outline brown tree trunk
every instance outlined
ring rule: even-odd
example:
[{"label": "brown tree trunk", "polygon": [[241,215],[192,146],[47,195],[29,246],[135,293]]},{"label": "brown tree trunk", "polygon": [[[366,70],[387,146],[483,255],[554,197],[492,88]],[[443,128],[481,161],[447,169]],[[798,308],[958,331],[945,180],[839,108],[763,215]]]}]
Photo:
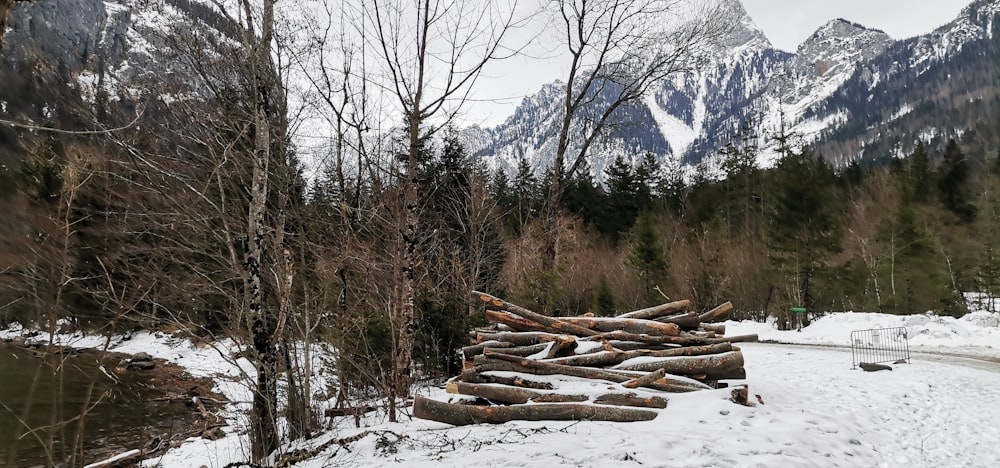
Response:
[{"label": "brown tree trunk", "polygon": [[[481,367],[488,370],[487,364],[492,360],[505,361],[515,365],[514,371],[526,372],[544,375],[551,375],[558,374],[598,380],[605,380],[617,383],[621,383],[634,379],[636,375],[618,370],[578,367],[555,364],[492,352],[488,352],[483,356],[477,356],[475,363],[478,371]],[[705,389],[710,387],[684,380],[675,379],[668,376],[663,379],[663,383],[657,381],[648,387],[666,391],[681,392]],[[512,370],[508,367],[502,370]]]},{"label": "brown tree trunk", "polygon": [[677,357],[661,360],[623,366],[617,366],[615,369],[643,371],[654,371],[658,369],[664,369],[667,373],[677,375],[702,376],[708,380],[731,379],[738,379],[745,378],[744,361],[742,352],[736,351],[722,354],[686,357]]},{"label": "brown tree trunk", "polygon": [[[447,392],[479,397],[489,400],[511,404],[522,404],[530,402],[543,403],[582,402],[591,399],[586,395],[574,395],[542,392],[520,388],[489,385],[479,385],[462,382],[452,382],[447,384]],[[638,396],[634,393],[609,393],[598,396],[594,403],[622,406],[630,406],[652,408],[665,408],[667,404],[667,398],[653,396],[644,398]]]},{"label": "brown tree trunk", "polygon": [[732,303],[727,301],[713,309],[700,315],[700,320],[703,322],[708,322],[731,311],[733,307]]},{"label": "brown tree trunk", "polygon": [[477,291],[472,291],[472,297],[482,302],[486,303],[488,308],[514,313],[524,318],[538,323],[558,333],[569,333],[581,336],[590,336],[599,334],[593,330],[567,323],[563,320],[550,317],[539,314],[517,305],[507,302],[488,294]]},{"label": "brown tree trunk", "polygon": [[[596,317],[564,317],[563,320],[572,324],[601,332],[624,331],[628,333],[643,334],[657,336],[679,336],[680,330],[676,324],[667,323],[663,323],[651,320]],[[590,334],[597,335],[597,331]]]},{"label": "brown tree trunk", "polygon": [[701,320],[699,316],[695,311],[682,314],[674,315],[666,317],[660,317],[655,319],[656,321],[664,323],[673,323],[685,330],[690,330],[698,328],[701,324]]},{"label": "brown tree trunk", "polygon": [[480,343],[490,340],[505,342],[514,344],[520,346],[532,345],[544,342],[553,341],[560,335],[557,334],[543,332],[499,332],[495,333],[477,333],[477,342]]},{"label": "brown tree trunk", "polygon": [[689,356],[711,355],[724,353],[732,351],[732,345],[728,343],[720,343],[712,345],[684,347],[668,350],[646,350],[624,351],[602,352],[578,355],[544,361],[549,363],[572,366],[599,367],[617,365],[629,359],[640,357],[666,357]]},{"label": "brown tree trunk", "polygon": [[619,315],[617,316],[621,318],[646,319],[650,320],[665,316],[670,315],[687,308],[691,305],[691,300],[681,300],[664,304]]},{"label": "brown tree trunk", "polygon": [[492,383],[512,386],[517,387],[547,390],[553,390],[553,384],[546,382],[538,382],[523,378],[518,376],[514,377],[500,376],[479,373],[471,369],[462,372],[461,379],[463,382],[474,383]]},{"label": "brown tree trunk", "polygon": [[483,423],[499,424],[515,420],[535,421],[550,420],[582,420],[628,422],[653,420],[659,414],[655,411],[616,407],[575,404],[538,404],[484,407],[458,404],[451,404],[418,397],[414,401],[413,415],[418,418],[432,420],[458,426]]}]

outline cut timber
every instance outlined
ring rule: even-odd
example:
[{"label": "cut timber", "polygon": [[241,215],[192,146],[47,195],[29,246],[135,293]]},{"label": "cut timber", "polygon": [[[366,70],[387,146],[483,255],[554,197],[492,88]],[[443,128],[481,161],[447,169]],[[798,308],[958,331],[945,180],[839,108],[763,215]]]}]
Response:
[{"label": "cut timber", "polygon": [[742,352],[735,351],[721,354],[702,356],[668,358],[661,360],[649,361],[633,364],[626,363],[614,368],[624,370],[653,371],[663,368],[667,373],[676,375],[701,376],[706,379],[712,380],[745,378],[744,361]]},{"label": "cut timber", "polygon": [[491,295],[477,291],[472,291],[472,296],[477,299],[488,304],[486,307],[513,313],[524,318],[538,323],[558,333],[569,333],[581,336],[589,336],[598,334],[597,332],[565,322],[565,321],[536,313],[525,308],[502,300]]},{"label": "cut timber", "polygon": [[631,341],[609,340],[605,342],[613,348],[622,351],[632,351],[641,349],[650,350],[661,350],[676,349],[680,347],[680,345],[670,344],[654,344]]},{"label": "cut timber", "polygon": [[[570,317],[564,317],[563,320],[570,323],[593,330],[598,330],[602,332],[624,331],[628,333],[643,334],[658,336],[677,336],[680,332],[679,327],[675,324],[658,322],[653,320],[634,319],[610,317],[606,318]],[[599,334],[594,331],[593,335]]]},{"label": "cut timber", "polygon": [[561,335],[554,341],[553,341],[544,358],[547,359],[555,358],[572,354],[577,347],[577,343],[575,339],[568,335]]},{"label": "cut timber", "polygon": [[492,340],[488,341],[485,341],[475,345],[468,346],[461,348],[462,355],[467,359],[469,359],[473,356],[482,354],[485,348],[512,348],[516,346],[511,343]]},{"label": "cut timber", "polygon": [[498,424],[516,420],[536,421],[549,420],[582,420],[628,422],[653,420],[659,414],[654,411],[619,407],[578,404],[564,404],[560,403],[481,407],[459,404],[450,404],[417,396],[413,408],[413,415],[418,418],[432,420],[458,426],[483,423]]},{"label": "cut timber", "polygon": [[708,355],[726,353],[732,351],[732,345],[728,343],[721,343],[713,345],[684,347],[667,350],[643,350],[602,352],[578,355],[562,358],[548,360],[544,361],[556,364],[575,366],[601,367],[619,364],[629,359],[640,357],[664,357]]},{"label": "cut timber", "polygon": [[537,382],[518,376],[511,377],[480,373],[470,369],[462,372],[461,379],[463,382],[474,383],[493,383],[523,388],[527,388],[545,390],[551,390],[554,388],[552,384],[547,382]]},{"label": "cut timber", "polygon": [[691,300],[681,300],[639,310],[618,315],[619,318],[652,319],[676,313],[690,307]]},{"label": "cut timber", "polygon": [[701,324],[700,316],[695,312],[687,312],[687,313],[665,317],[661,317],[654,319],[658,322],[665,323],[673,323],[686,330],[690,330],[698,328]]},{"label": "cut timber", "polygon": [[533,345],[546,342],[553,341],[560,335],[543,332],[499,332],[494,331],[490,332],[478,332],[475,339],[480,343],[487,341],[497,341],[510,343],[519,346]]},{"label": "cut timber", "polygon": [[699,328],[705,331],[713,332],[719,335],[724,335],[726,330],[725,324],[710,324],[706,323],[700,325]]},{"label": "cut timber", "polygon": [[[565,375],[621,383],[634,379],[637,376],[614,370],[569,366],[537,361],[488,351],[485,355],[476,357],[476,370],[505,370],[517,372],[524,372],[545,375]],[[706,385],[683,378],[668,376],[645,386],[655,389],[670,392],[685,392],[711,388]],[[489,366],[489,359],[504,361],[514,366]]]},{"label": "cut timber", "polygon": [[516,331],[531,331],[550,330],[549,328],[539,323],[508,312],[490,310],[486,310],[485,315],[488,321],[500,325],[504,325]]},{"label": "cut timber", "polygon": [[666,376],[666,370],[661,368],[644,376],[621,383],[623,387],[631,389],[644,386],[663,378]]},{"label": "cut timber", "polygon": [[[497,402],[501,402],[509,404],[523,404],[529,402],[540,403],[545,402],[549,403],[582,402],[591,399],[586,395],[549,393],[510,387],[490,385],[479,385],[461,382],[449,382],[446,387],[448,393],[474,396]],[[595,399],[595,403],[652,408],[666,408],[667,402],[666,398],[652,396],[643,398],[638,396],[634,393],[609,393],[600,395]]]},{"label": "cut timber", "polygon": [[684,346],[742,342],[755,342],[759,340],[757,334],[718,338],[703,338],[694,336],[686,333],[679,336],[656,336],[641,334],[629,333],[621,331],[603,333],[596,337],[588,338],[591,339],[614,340],[640,342],[660,345],[671,344]]},{"label": "cut timber", "polygon": [[704,313],[699,316],[702,322],[708,322],[729,312],[733,309],[732,303],[728,301],[709,311]]},{"label": "cut timber", "polygon": [[652,408],[657,408],[661,409],[667,407],[668,400],[666,398],[654,396],[642,397],[638,396],[633,393],[624,394],[616,393],[609,393],[598,397],[593,401],[598,404]]}]

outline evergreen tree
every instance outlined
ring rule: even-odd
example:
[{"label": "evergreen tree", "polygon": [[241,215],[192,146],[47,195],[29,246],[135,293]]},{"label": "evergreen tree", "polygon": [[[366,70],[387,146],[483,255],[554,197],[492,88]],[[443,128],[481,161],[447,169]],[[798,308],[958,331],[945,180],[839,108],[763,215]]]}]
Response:
[{"label": "evergreen tree", "polygon": [[601,232],[617,241],[622,233],[626,232],[635,222],[639,212],[639,205],[637,200],[638,192],[638,180],[634,168],[619,154],[615,159],[605,170],[607,190],[607,212],[602,223],[598,227]]},{"label": "evergreen tree", "polygon": [[655,228],[652,216],[647,211],[638,216],[630,234],[631,245],[626,263],[631,267],[643,285],[646,301],[655,302],[657,297],[654,288],[662,284],[666,278],[668,270],[666,256]]},{"label": "evergreen tree", "polygon": [[968,223],[976,217],[976,208],[971,201],[973,191],[970,186],[971,181],[969,173],[968,163],[965,155],[958,146],[956,140],[950,139],[947,144],[943,156],[942,164],[939,170],[938,186],[943,204],[958,217],[961,222]]},{"label": "evergreen tree", "polygon": [[600,279],[596,293],[595,301],[596,303],[597,315],[602,316],[612,316],[617,314],[617,307],[616,307],[614,295],[607,281],[606,276],[602,275]]},{"label": "evergreen tree", "polygon": [[841,232],[842,227],[837,209],[836,179],[833,170],[821,159],[807,149],[801,153],[784,157],[772,173],[771,217],[769,221],[768,231],[772,247],[779,255],[778,264],[789,280],[795,279],[795,297],[790,299],[811,310],[816,309],[815,290],[818,270],[824,263],[827,256],[840,250]]}]

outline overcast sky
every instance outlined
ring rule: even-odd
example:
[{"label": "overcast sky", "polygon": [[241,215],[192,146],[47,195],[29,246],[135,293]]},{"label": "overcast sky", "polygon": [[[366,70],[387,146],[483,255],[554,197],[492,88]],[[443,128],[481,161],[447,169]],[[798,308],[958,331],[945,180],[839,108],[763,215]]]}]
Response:
[{"label": "overcast sky", "polygon": [[[873,28],[881,29],[894,38],[901,39],[926,33],[956,18],[962,8],[973,0],[742,0],[746,10],[776,48],[792,51],[821,25],[833,19],[842,18]],[[474,98],[480,101],[468,103],[464,108],[464,119],[467,123],[488,126],[497,125],[511,114],[524,96],[536,93],[542,85],[564,77],[565,71],[549,53],[549,58],[536,57],[511,59],[490,68],[477,85]],[[546,55],[537,51],[532,55]]]}]

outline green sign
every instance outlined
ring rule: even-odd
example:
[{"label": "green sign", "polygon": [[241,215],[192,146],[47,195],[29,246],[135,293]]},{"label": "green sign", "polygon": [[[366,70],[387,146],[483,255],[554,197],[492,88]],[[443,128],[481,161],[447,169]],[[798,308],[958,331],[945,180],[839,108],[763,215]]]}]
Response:
[{"label": "green sign", "polygon": [[807,311],[808,310],[804,307],[792,307],[790,310],[791,312],[796,313],[806,313]]}]

